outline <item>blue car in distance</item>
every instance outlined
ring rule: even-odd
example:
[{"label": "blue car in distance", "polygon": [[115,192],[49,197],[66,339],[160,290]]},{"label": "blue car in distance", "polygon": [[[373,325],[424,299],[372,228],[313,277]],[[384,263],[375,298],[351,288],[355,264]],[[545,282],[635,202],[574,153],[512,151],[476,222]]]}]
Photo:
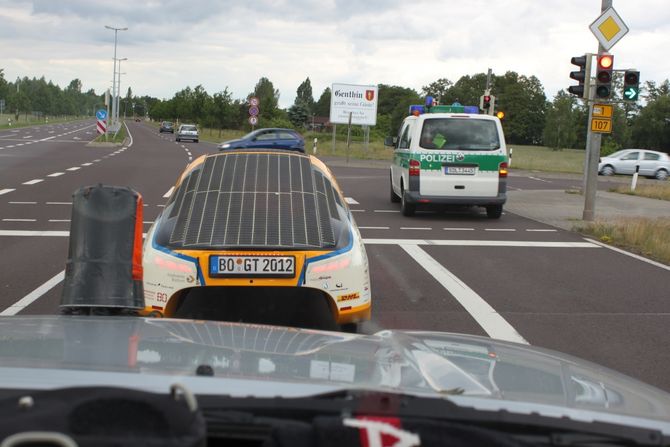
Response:
[{"label": "blue car in distance", "polygon": [[222,142],[217,146],[219,150],[260,148],[281,149],[292,150],[301,152],[305,152],[303,137],[297,132],[291,129],[279,128],[262,128],[251,132],[239,139],[226,141]]}]

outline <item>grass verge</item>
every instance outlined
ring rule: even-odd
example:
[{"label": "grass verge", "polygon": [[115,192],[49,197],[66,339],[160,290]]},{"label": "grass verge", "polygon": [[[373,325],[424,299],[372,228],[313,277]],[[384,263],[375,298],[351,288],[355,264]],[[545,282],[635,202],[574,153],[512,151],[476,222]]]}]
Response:
[{"label": "grass verge", "polygon": [[582,174],[584,167],[585,151],[572,149],[554,150],[546,147],[536,146],[508,145],[508,150],[513,148],[511,168],[516,169],[556,172],[575,173]]},{"label": "grass verge", "polygon": [[115,136],[112,132],[106,136],[104,135],[99,135],[93,142],[100,143],[106,143],[104,142],[113,143],[123,143],[127,135],[126,129],[125,125],[121,125],[119,132]]},{"label": "grass verge", "polygon": [[[24,115],[20,115],[18,123],[14,118],[14,115],[2,114],[0,117],[0,130],[19,128],[43,125],[64,123],[82,120],[90,117],[76,116],[57,117],[37,118],[30,116],[27,119]],[[8,118],[11,118],[12,125],[8,125]]]},{"label": "grass verge", "polygon": [[659,182],[655,184],[650,184],[638,185],[634,191],[631,190],[629,185],[623,185],[615,187],[609,189],[610,192],[614,192],[624,194],[645,197],[655,199],[670,201],[670,182]]},{"label": "grass verge", "polygon": [[670,220],[658,219],[632,218],[608,222],[597,222],[580,225],[575,228],[580,233],[594,237],[600,241],[656,260],[670,266]]}]

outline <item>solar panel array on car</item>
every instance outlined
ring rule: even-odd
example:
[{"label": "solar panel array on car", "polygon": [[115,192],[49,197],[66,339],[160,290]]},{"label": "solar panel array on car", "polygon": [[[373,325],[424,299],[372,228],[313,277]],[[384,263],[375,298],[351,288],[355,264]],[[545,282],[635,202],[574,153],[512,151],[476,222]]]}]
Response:
[{"label": "solar panel array on car", "polygon": [[176,216],[177,220],[170,238],[170,244],[174,247],[200,247],[223,248],[248,247],[324,248],[335,246],[335,237],[330,218],[339,219],[336,203],[340,203],[339,195],[334,189],[330,181],[317,170],[312,168],[309,157],[295,154],[279,153],[222,153],[207,157],[202,167],[192,172],[181,184],[176,194],[170,217]]}]

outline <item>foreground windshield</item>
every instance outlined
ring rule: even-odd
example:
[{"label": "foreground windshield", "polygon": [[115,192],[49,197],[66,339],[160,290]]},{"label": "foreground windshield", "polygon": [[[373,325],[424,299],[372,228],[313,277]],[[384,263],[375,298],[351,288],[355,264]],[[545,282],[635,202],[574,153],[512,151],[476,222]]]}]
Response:
[{"label": "foreground windshield", "polygon": [[471,120],[463,118],[442,118],[440,119],[429,119],[425,121],[421,133],[420,146],[425,149],[435,149],[444,150],[451,149],[484,151],[498,149],[500,146],[497,129],[494,121],[486,120]]}]

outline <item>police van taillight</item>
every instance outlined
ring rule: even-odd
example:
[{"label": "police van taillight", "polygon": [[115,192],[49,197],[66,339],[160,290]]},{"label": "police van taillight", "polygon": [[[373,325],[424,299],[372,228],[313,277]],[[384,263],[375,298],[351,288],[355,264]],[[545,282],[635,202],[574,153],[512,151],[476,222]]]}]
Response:
[{"label": "police van taillight", "polygon": [[418,160],[412,159],[409,162],[409,176],[419,176],[420,174],[420,163]]},{"label": "police van taillight", "polygon": [[508,173],[508,163],[506,162],[502,162],[499,166],[499,177],[507,177]]}]

